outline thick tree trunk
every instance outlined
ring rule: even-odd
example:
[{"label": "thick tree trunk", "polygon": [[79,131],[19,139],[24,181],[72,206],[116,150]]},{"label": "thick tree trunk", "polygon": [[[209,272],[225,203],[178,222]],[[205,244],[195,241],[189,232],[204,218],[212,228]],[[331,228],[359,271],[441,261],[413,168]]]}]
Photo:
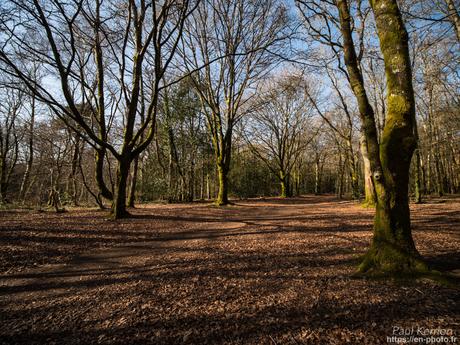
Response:
[{"label": "thick tree trunk", "polygon": [[382,171],[373,169],[377,200],[373,240],[370,248],[360,266],[361,272],[390,273],[425,270],[426,266],[422,262],[413,242],[411,231],[408,190],[410,162],[416,145],[414,134],[415,118],[415,104],[412,83],[412,74],[408,46],[408,36],[396,0],[372,0],[371,5],[374,14],[380,43],[380,47],[383,54],[387,81],[387,112],[386,121],[380,144],[380,156],[369,155],[374,168],[381,164]]},{"label": "thick tree trunk", "polygon": [[[223,206],[229,204],[228,195],[228,174],[230,169],[231,151],[231,130],[228,130],[226,135],[222,138],[215,138],[215,142],[218,143],[218,153],[216,158],[217,164],[218,181],[219,185],[219,189],[216,201],[216,205]],[[214,146],[217,147],[217,145]]]},{"label": "thick tree trunk", "polygon": [[290,196],[289,189],[289,184],[288,177],[285,172],[286,171],[280,170],[279,174],[280,184],[280,196],[281,198],[285,198]]},{"label": "thick tree trunk", "polygon": [[219,189],[217,197],[216,202],[217,205],[222,206],[226,205],[229,203],[228,196],[228,170],[225,166],[225,164],[219,162],[217,165],[218,180],[219,184]]},{"label": "thick tree trunk", "polygon": [[129,177],[130,162],[129,158],[125,157],[121,157],[118,163],[117,174],[116,188],[112,208],[112,217],[115,219],[120,219],[129,216],[126,205],[127,189],[128,175]]}]

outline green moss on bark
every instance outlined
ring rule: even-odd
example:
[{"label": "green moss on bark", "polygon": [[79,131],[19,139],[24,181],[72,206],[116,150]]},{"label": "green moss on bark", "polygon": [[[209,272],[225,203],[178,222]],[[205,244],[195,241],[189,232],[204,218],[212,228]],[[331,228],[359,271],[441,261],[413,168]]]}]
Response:
[{"label": "green moss on bark", "polygon": [[358,269],[360,273],[364,273],[372,275],[375,274],[390,274],[413,273],[425,273],[429,272],[428,266],[426,264],[416,252],[409,252],[399,248],[395,244],[380,242],[373,244],[364,257]]},{"label": "green moss on bark", "polygon": [[224,206],[229,204],[228,195],[228,176],[227,172],[225,168],[219,165],[218,166],[218,173],[219,189],[217,198],[215,202],[217,206]]}]

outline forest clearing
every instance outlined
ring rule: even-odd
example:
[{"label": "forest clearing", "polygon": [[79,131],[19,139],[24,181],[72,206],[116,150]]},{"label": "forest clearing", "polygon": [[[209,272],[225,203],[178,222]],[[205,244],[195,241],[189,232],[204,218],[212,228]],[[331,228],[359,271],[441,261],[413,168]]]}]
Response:
[{"label": "forest clearing", "polygon": [[271,344],[459,344],[460,332],[460,0],[0,0],[0,344]]},{"label": "forest clearing", "polygon": [[[0,339],[9,343],[86,344],[90,343],[115,344],[386,344],[395,327],[449,328],[459,330],[460,289],[421,277],[416,280],[369,279],[353,277],[360,258],[368,248],[372,235],[372,209],[366,209],[351,201],[339,201],[333,196],[307,196],[288,199],[271,198],[239,201],[223,210],[209,203],[168,205],[149,204],[132,210],[133,219],[109,221],[102,211],[72,210],[67,213],[16,211],[0,213],[0,228],[2,248],[0,286]],[[458,198],[432,199],[424,204],[412,205],[413,234],[421,254],[439,270],[460,275],[460,202]]]}]

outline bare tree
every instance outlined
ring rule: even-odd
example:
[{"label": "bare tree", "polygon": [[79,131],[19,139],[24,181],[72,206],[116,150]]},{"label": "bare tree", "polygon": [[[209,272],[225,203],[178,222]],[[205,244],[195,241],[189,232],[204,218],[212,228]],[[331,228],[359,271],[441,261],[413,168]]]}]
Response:
[{"label": "bare tree", "polygon": [[[103,162],[106,150],[118,161],[117,174],[113,200],[112,214],[116,218],[126,216],[127,183],[131,162],[147,147],[154,137],[159,94],[165,73],[172,60],[182,32],[185,19],[192,13],[197,3],[191,0],[167,0],[162,3],[130,0],[105,2],[98,0],[91,2],[80,0],[71,2],[55,1],[21,1],[9,0],[8,5],[13,15],[2,21],[0,30],[4,33],[0,42],[0,69],[5,73],[22,81],[37,98],[48,105],[69,127],[80,133],[82,138],[96,149],[98,160]],[[56,83],[52,90],[30,78],[23,64],[15,59],[18,54],[33,61],[40,61],[50,72]],[[142,93],[148,97],[144,120],[140,122],[139,105]],[[23,39],[27,35],[33,35],[37,40]]]},{"label": "bare tree", "polygon": [[250,115],[248,121],[244,123],[243,130],[247,143],[255,154],[265,163],[270,170],[280,181],[280,197],[288,197],[292,195],[290,184],[292,171],[303,152],[315,136],[317,132],[313,120],[313,107],[305,93],[306,88],[303,82],[303,77],[294,75],[280,76],[266,86],[267,90],[254,100],[256,108]]},{"label": "bare tree", "polygon": [[449,19],[454,27],[458,41],[460,42],[460,16],[459,11],[454,2],[454,0],[445,0],[446,3],[448,8],[448,13]]},{"label": "bare tree", "polygon": [[205,0],[187,23],[186,33],[182,41],[181,55],[187,72],[197,71],[191,77],[206,117],[214,148],[219,185],[219,191],[216,202],[220,206],[228,203],[228,174],[230,166],[232,147],[232,137],[235,126],[244,114],[242,107],[248,99],[248,92],[260,78],[266,74],[273,60],[268,50],[276,51],[278,45],[284,37],[283,30],[286,24],[286,8],[273,0],[257,0],[253,1],[235,0]]},{"label": "bare tree", "polygon": [[3,203],[7,201],[7,193],[13,171],[18,161],[19,149],[19,120],[20,112],[23,107],[23,103],[25,95],[21,90],[3,88],[0,97],[0,203]]},{"label": "bare tree", "polygon": [[[355,96],[361,118],[374,116],[374,111],[366,93],[361,65],[364,53],[365,26],[369,11],[368,7],[364,8],[361,0],[356,1],[354,11],[354,18],[352,23],[351,20],[349,6],[347,1],[339,1],[327,2],[312,0],[296,0],[296,4],[301,15],[302,21],[312,39],[316,42],[329,48],[333,64],[332,68],[327,62],[324,67],[331,81],[332,86],[338,96],[349,124],[349,133],[343,135],[349,149],[349,160],[354,197],[359,198],[359,189],[357,167],[354,150],[351,141],[353,125],[351,110],[352,107],[346,99],[345,93],[340,86],[333,70],[339,71],[346,79]],[[365,190],[367,203],[373,204],[374,196],[372,192],[373,187],[368,185],[372,180],[369,175],[370,171],[366,169],[364,182],[366,186]],[[368,166],[367,157],[367,152],[363,151],[367,146],[360,145],[362,156],[367,163],[363,166]],[[358,52],[356,52],[353,35],[357,41]]]}]

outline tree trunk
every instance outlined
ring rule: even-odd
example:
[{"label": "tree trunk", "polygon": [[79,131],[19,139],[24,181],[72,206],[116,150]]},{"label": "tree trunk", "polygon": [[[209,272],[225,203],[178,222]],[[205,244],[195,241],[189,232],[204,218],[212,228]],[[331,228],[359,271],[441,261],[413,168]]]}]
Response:
[{"label": "tree trunk", "polygon": [[281,198],[285,198],[289,196],[289,188],[288,181],[286,173],[282,170],[281,169],[279,173],[280,185],[280,196]]},{"label": "tree trunk", "polygon": [[206,196],[207,200],[210,200],[211,198],[210,181],[209,173],[207,173],[206,176]]},{"label": "tree trunk", "polygon": [[200,200],[204,200],[205,176],[205,172],[204,159],[202,159],[201,174],[200,192]]},{"label": "tree trunk", "polygon": [[336,181],[336,192],[338,199],[342,199],[343,197],[343,174],[344,176],[343,169],[343,158],[341,150],[340,151],[340,147],[338,151],[339,158],[336,176],[337,174]]},{"label": "tree trunk", "polygon": [[361,153],[363,158],[364,174],[364,182],[365,198],[364,202],[365,206],[375,206],[375,199],[374,184],[373,184],[371,167],[367,148],[366,139],[364,135],[360,139],[360,145]]},{"label": "tree trunk", "polygon": [[176,198],[176,194],[175,189],[176,191],[175,184],[173,187],[173,173],[174,175],[173,169],[174,165],[173,164],[173,156],[172,151],[170,146],[169,158],[168,167],[168,201],[169,203],[173,202]]},{"label": "tree trunk", "polygon": [[127,189],[128,175],[129,177],[130,162],[129,158],[125,157],[121,157],[118,163],[117,174],[116,188],[114,197],[114,201],[112,207],[112,215],[114,219],[118,219],[123,218],[129,216],[126,206]]},{"label": "tree trunk", "polygon": [[[370,155],[377,198],[376,213],[374,223],[374,234],[371,246],[360,266],[361,272],[378,273],[394,273],[426,270],[425,264],[421,261],[420,256],[415,247],[411,231],[408,190],[410,162],[416,145],[414,134],[415,118],[415,105],[408,45],[408,36],[396,0],[372,0],[371,6],[374,13],[380,45],[384,60],[387,83],[387,112],[386,121],[380,144],[380,155]],[[369,144],[369,134],[366,130],[366,138]],[[378,170],[380,164],[382,171]]]},{"label": "tree trunk", "polygon": [[315,195],[319,195],[321,192],[321,185],[320,166],[320,162],[318,157],[316,160],[315,158]]},{"label": "tree trunk", "polygon": [[133,172],[132,170],[130,189],[128,200],[128,207],[134,208],[135,204],[136,189],[138,173],[138,167],[139,157],[136,157],[133,163]]},{"label": "tree trunk", "polygon": [[430,148],[427,156],[426,165],[426,174],[425,172],[426,180],[426,193],[430,195],[432,194],[432,174],[431,159],[432,155],[431,152],[431,148]]},{"label": "tree trunk", "polygon": [[441,197],[444,195],[441,172],[440,165],[440,160],[439,153],[435,153],[434,157],[435,161],[436,183],[436,191],[438,196]]},{"label": "tree trunk", "polygon": [[415,160],[416,168],[414,185],[415,189],[414,198],[415,203],[421,203],[422,201],[422,196],[421,177],[422,173],[421,166],[420,149],[417,147],[415,151]]},{"label": "tree trunk", "polygon": [[5,203],[6,203],[6,193],[7,187],[6,178],[7,170],[6,161],[6,157],[1,156],[0,159],[0,204]]},{"label": "tree trunk", "polygon": [[195,164],[194,159],[193,157],[191,163],[190,172],[188,186],[187,194],[186,199],[187,202],[193,202],[193,201],[195,198]]},{"label": "tree trunk", "polygon": [[219,188],[218,194],[216,202],[217,205],[222,206],[226,205],[229,203],[228,198],[228,170],[223,163],[219,162],[217,165]]},{"label": "tree trunk", "polygon": [[427,194],[427,183],[426,164],[424,158],[421,153],[420,150],[419,146],[417,149],[417,152],[419,159],[421,173],[420,178],[421,176],[421,190],[423,194]]},{"label": "tree trunk", "polygon": [[33,150],[34,146],[34,138],[35,116],[35,107],[36,99],[34,94],[31,101],[31,115],[29,127],[28,140],[28,156],[25,173],[24,173],[20,188],[19,199],[23,201],[25,200],[26,192],[28,188],[29,181],[34,159],[34,154]]},{"label": "tree trunk", "polygon": [[76,177],[77,173],[77,165],[79,160],[80,152],[80,135],[76,133],[75,138],[75,143],[74,150],[72,158],[71,169],[68,179],[68,183],[72,184],[71,185],[72,192],[69,194],[71,194],[72,202],[74,206],[78,206],[77,194],[78,194]]},{"label": "tree trunk", "polygon": [[360,198],[359,181],[358,174],[358,170],[355,158],[355,154],[353,148],[353,146],[351,140],[347,140],[347,145],[349,153],[349,159],[348,159],[350,166],[350,175],[352,191],[352,196],[354,200],[358,200]]},{"label": "tree trunk", "polygon": [[106,149],[104,148],[99,148],[95,150],[95,166],[96,164],[95,171],[96,169],[95,174],[97,185],[99,189],[99,194],[103,197],[109,200],[113,200],[113,193],[107,187],[104,181],[104,162],[106,154]]},{"label": "tree trunk", "polygon": [[453,0],[445,0],[447,5],[448,5],[449,15],[449,19],[452,23],[454,27],[458,41],[460,42],[460,17],[459,13],[456,8]]}]

